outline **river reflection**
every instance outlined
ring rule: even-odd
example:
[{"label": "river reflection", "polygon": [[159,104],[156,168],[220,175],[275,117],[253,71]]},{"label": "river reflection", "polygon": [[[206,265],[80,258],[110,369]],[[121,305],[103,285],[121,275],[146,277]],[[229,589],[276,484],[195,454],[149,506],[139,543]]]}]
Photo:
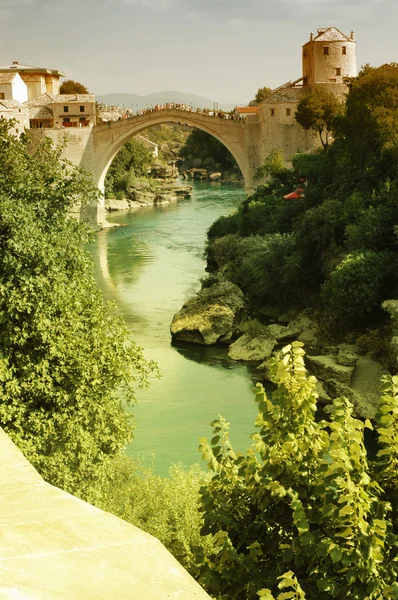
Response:
[{"label": "river reflection", "polygon": [[139,405],[133,408],[137,423],[135,438],[127,450],[129,454],[139,455],[149,462],[154,462],[155,472],[165,474],[172,463],[180,461],[187,465],[201,460],[197,450],[199,437],[211,435],[210,422],[221,413],[231,424],[231,440],[237,450],[242,451],[249,446],[256,410],[252,388],[258,377],[257,371],[242,364],[230,360],[224,347],[204,347],[187,344],[172,345],[169,329],[173,314],[200,288],[200,278],[205,276],[203,252],[206,230],[215,219],[234,210],[244,198],[243,190],[232,186],[214,187],[210,184],[195,184],[192,198],[173,205],[116,213],[108,218],[122,226],[100,232],[92,249],[94,259],[96,280],[105,298],[115,301],[118,313],[123,316],[135,341],[144,348],[145,356],[159,363],[162,379],[153,381],[149,390],[138,392]]}]

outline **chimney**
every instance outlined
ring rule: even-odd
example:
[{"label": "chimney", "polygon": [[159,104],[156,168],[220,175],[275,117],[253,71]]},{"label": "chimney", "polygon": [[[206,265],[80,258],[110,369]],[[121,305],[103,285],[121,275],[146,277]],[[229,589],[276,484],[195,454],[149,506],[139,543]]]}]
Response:
[{"label": "chimney", "polygon": [[354,34],[354,31],[352,30],[350,36],[350,38],[353,42],[355,38]]}]

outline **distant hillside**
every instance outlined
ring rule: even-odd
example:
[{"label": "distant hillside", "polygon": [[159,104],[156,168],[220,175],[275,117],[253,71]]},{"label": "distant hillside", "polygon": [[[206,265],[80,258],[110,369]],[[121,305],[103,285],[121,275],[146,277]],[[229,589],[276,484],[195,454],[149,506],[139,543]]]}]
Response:
[{"label": "distant hillside", "polygon": [[[97,96],[97,101],[108,105],[116,105],[123,106],[130,109],[134,112],[158,104],[164,104],[168,102],[174,102],[193,106],[196,108],[213,108],[215,101],[206,98],[178,91],[164,91],[141,96],[134,94],[115,93]],[[220,104],[218,105],[221,110],[228,111],[233,110],[238,103],[231,103],[229,104]]]}]

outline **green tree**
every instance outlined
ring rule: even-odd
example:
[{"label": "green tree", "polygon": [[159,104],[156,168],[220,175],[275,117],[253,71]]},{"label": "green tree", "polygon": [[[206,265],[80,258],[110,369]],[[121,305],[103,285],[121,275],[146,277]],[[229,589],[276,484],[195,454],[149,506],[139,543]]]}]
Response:
[{"label": "green tree", "polygon": [[256,93],[255,98],[249,102],[249,106],[257,106],[266,98],[272,93],[272,89],[266,86],[259,88]]},{"label": "green tree", "polygon": [[338,131],[344,142],[344,148],[356,169],[364,174],[369,182],[373,184],[378,180],[396,179],[398,156],[398,67],[396,63],[382,65],[376,68],[368,66],[361,71],[356,79],[351,79],[349,93],[347,97],[345,118],[339,121]]},{"label": "green tree", "polygon": [[89,92],[87,88],[82,84],[73,80],[66,80],[61,84],[59,93],[62,94],[88,94]]},{"label": "green tree", "polygon": [[0,123],[0,424],[47,481],[93,501],[107,462],[121,451],[132,436],[134,422],[131,412],[125,412],[124,404],[132,405],[136,386],[146,385],[149,376],[154,373],[154,365],[145,360],[140,349],[130,340],[126,327],[113,315],[111,307],[105,304],[95,284],[90,257],[84,246],[90,238],[88,227],[70,217],[70,209],[79,201],[83,203],[95,200],[97,192],[89,176],[61,159],[61,149],[52,147],[49,139],[32,153],[26,137],[18,138],[9,135],[6,121]]},{"label": "green tree", "polygon": [[334,119],[342,112],[342,105],[336,97],[322,88],[316,87],[310,93],[300,100],[295,113],[295,120],[305,129],[317,132],[323,147],[326,150],[328,146],[330,134],[333,129]]},{"label": "green tree", "polygon": [[235,160],[227,148],[213,136],[199,129],[194,129],[187,139],[184,146],[181,149],[181,156],[187,158],[199,158],[204,161],[207,159],[212,159],[221,165],[221,168],[230,168],[236,165],[236,161]]},{"label": "green tree", "polygon": [[132,139],[124,145],[115,157],[107,173],[105,181],[105,192],[107,197],[120,193],[124,195],[127,193],[129,185],[135,176],[139,177],[146,176],[153,159],[151,152],[142,142]]},{"label": "green tree", "polygon": [[397,540],[391,516],[391,503],[396,506],[395,497],[387,497],[379,483],[387,483],[396,490],[397,422],[397,393],[398,377],[386,378],[377,426],[381,439],[381,449],[378,454],[378,469],[368,463],[363,437],[364,428],[372,425],[353,418],[353,405],[344,398],[334,399],[330,422],[316,420],[316,379],[305,372],[303,344],[296,342],[283,349],[280,357],[271,361],[272,378],[278,388],[269,396],[258,383],[256,398],[259,411],[256,421],[257,433],[252,435],[253,444],[245,454],[235,454],[228,439],[228,426],[222,418],[214,422],[214,435],[210,443],[203,439],[200,447],[212,473],[211,481],[201,489],[205,523],[203,534],[213,534],[215,550],[203,560],[201,580],[211,594],[231,600],[255,600],[258,596],[271,599],[278,589],[294,588],[278,595],[277,599],[300,598],[316,600],[323,595],[327,598],[365,600],[398,598],[398,587],[396,583]]},{"label": "green tree", "polygon": [[255,172],[255,180],[258,181],[269,178],[276,177],[281,170],[282,172],[285,168],[285,163],[282,151],[278,149],[274,149],[264,160],[263,165],[257,168]]}]

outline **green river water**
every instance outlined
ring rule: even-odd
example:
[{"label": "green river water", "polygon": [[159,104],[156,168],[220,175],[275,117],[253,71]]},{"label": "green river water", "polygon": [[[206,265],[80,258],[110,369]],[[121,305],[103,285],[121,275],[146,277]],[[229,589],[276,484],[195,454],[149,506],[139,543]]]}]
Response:
[{"label": "green river water", "polygon": [[92,249],[94,259],[96,280],[105,298],[113,300],[127,323],[133,339],[144,349],[145,356],[156,361],[160,368],[162,376],[159,380],[153,380],[149,390],[141,390],[137,393],[139,404],[133,408],[137,423],[135,438],[126,451],[130,454],[142,457],[148,466],[152,464],[158,474],[165,475],[170,464],[182,461],[186,466],[202,461],[198,450],[198,438],[211,436],[210,422],[221,413],[231,424],[231,440],[236,450],[243,451],[249,446],[256,410],[252,389],[256,379],[256,370],[228,359],[225,347],[209,348],[187,344],[172,346],[169,328],[173,316],[200,287],[200,280],[205,274],[205,263],[203,255],[207,229],[219,216],[228,214],[235,209],[245,196],[241,187],[199,183],[194,185],[192,198],[176,204],[115,213],[107,219],[122,226],[100,232]]}]

